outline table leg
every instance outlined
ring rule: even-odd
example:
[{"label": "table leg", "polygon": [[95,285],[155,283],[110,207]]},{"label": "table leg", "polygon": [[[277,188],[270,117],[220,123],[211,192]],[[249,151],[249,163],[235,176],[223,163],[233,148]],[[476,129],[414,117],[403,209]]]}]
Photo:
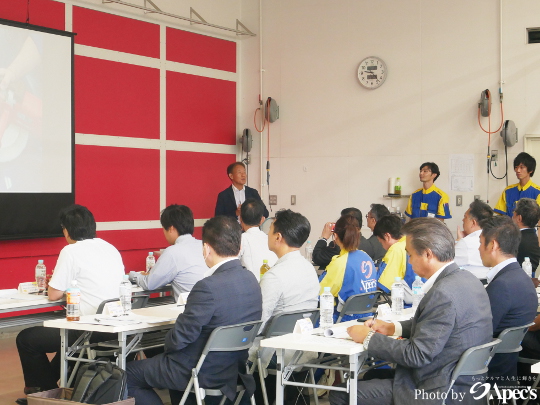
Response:
[{"label": "table leg", "polygon": [[276,396],[275,405],[283,405],[284,401],[284,384],[283,386],[282,381],[284,362],[284,357],[285,349],[276,349],[277,358],[276,389]]},{"label": "table leg", "polygon": [[357,405],[357,384],[358,374],[357,376],[358,368],[358,354],[354,354],[349,356],[350,368],[350,372],[349,370],[350,375],[349,394],[349,405]]},{"label": "table leg", "polygon": [[126,368],[126,340],[127,336],[125,332],[119,332],[118,335],[120,350],[118,358],[118,366],[123,370],[127,369]]},{"label": "table leg", "polygon": [[67,380],[68,366],[66,357],[68,345],[68,329],[60,329],[61,341],[61,349],[60,355],[61,353],[60,370],[60,387],[66,387]]}]

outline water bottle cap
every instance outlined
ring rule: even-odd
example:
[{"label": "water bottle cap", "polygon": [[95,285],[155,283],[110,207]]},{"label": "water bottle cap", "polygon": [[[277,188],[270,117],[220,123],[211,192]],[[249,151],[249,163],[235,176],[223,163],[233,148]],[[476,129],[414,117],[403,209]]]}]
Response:
[{"label": "water bottle cap", "polygon": [[268,263],[268,260],[267,259],[263,259],[263,263],[266,264]]},{"label": "water bottle cap", "polygon": [[529,257],[525,257],[525,261],[530,261],[530,258]]},{"label": "water bottle cap", "polygon": [[148,254],[149,256],[153,256],[153,252],[149,252]]},{"label": "water bottle cap", "polygon": [[330,292],[331,288],[329,287],[324,287],[324,292]]},{"label": "water bottle cap", "polygon": [[43,264],[44,262],[44,260],[38,260],[38,264]]},{"label": "water bottle cap", "polygon": [[420,276],[416,275],[415,278],[416,280],[420,280],[422,278]]},{"label": "water bottle cap", "polygon": [[123,277],[124,280],[129,279],[129,275],[127,274],[126,273]]},{"label": "water bottle cap", "polygon": [[400,180],[400,177],[397,177],[396,180]]},{"label": "water bottle cap", "polygon": [[399,277],[395,277],[395,282],[400,282],[401,280],[401,278]]}]

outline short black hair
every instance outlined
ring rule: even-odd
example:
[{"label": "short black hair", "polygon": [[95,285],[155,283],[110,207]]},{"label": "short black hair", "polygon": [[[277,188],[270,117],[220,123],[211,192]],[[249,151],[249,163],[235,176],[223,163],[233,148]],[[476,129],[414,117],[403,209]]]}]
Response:
[{"label": "short black hair", "polygon": [[86,207],[75,204],[61,210],[60,215],[60,220],[61,226],[67,230],[69,236],[72,240],[79,241],[87,239],[92,239],[96,237],[96,223],[93,215]]},{"label": "short black hair", "polygon": [[426,162],[421,165],[419,170],[420,170],[421,172],[422,168],[427,167],[432,173],[436,174],[436,177],[434,179],[435,182],[440,175],[440,171],[439,168],[437,164],[433,162]]},{"label": "short black hair", "polygon": [[289,247],[300,248],[308,238],[311,230],[311,227],[308,219],[299,213],[294,212],[289,209],[282,209],[284,210],[277,211],[275,215],[275,219],[273,223],[275,233],[280,233]]},{"label": "short black hair", "polygon": [[534,199],[528,198],[522,198],[516,202],[516,207],[513,212],[517,215],[521,215],[523,224],[530,228],[535,227],[538,223],[540,219],[540,208],[538,204]]},{"label": "short black hair", "polygon": [[242,230],[237,220],[233,217],[221,216],[216,216],[206,221],[202,230],[202,242],[209,244],[220,257],[230,257],[237,256],[240,252]]},{"label": "short black hair", "polygon": [[240,215],[243,223],[250,226],[259,226],[264,215],[264,211],[265,207],[261,200],[251,198],[246,200],[241,206]]},{"label": "short black hair", "polygon": [[514,160],[514,169],[521,164],[522,164],[526,167],[528,172],[530,172],[530,176],[533,177],[535,171],[536,165],[536,161],[534,157],[529,154],[525,152],[522,152],[518,154]]},{"label": "short black hair", "polygon": [[355,217],[358,221],[358,223],[361,230],[363,223],[362,213],[359,209],[352,207],[348,207],[350,208],[346,208],[341,211],[341,216],[347,215],[351,215]]},{"label": "short black hair", "polygon": [[227,175],[232,174],[236,166],[241,166],[245,169],[246,167],[244,163],[242,162],[235,162],[229,165],[228,164],[227,171]]},{"label": "short black hair", "polygon": [[403,225],[401,218],[394,214],[390,214],[382,217],[377,222],[373,230],[373,234],[377,237],[383,239],[386,233],[390,234],[393,239],[398,240],[402,238],[403,234],[401,230]]},{"label": "short black hair", "polygon": [[486,246],[493,240],[497,241],[503,254],[516,257],[521,239],[521,233],[517,225],[513,222],[511,218],[505,215],[498,215],[491,218],[480,221],[480,226],[482,229],[482,234],[484,238],[484,246]]},{"label": "short black hair", "polygon": [[162,211],[160,219],[161,224],[164,229],[168,230],[172,226],[174,227],[180,236],[183,235],[188,234],[192,235],[194,231],[194,221],[193,214],[190,208],[184,205],[173,204],[167,207]]},{"label": "short black hair", "polygon": [[469,212],[469,216],[476,220],[478,222],[485,219],[491,218],[493,215],[493,210],[488,204],[478,199],[471,202],[469,207],[470,211]]},{"label": "short black hair", "polygon": [[370,210],[371,216],[375,219],[376,223],[380,218],[387,215],[390,215],[390,212],[386,206],[382,204],[371,204],[370,206]]}]

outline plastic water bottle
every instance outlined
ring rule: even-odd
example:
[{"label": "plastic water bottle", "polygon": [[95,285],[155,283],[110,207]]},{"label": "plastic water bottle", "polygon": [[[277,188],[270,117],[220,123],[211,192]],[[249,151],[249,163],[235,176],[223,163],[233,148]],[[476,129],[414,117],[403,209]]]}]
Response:
[{"label": "plastic water bottle", "polygon": [[80,306],[81,294],[80,290],[77,286],[77,280],[72,280],[70,288],[66,291],[66,321],[78,321],[80,318]]},{"label": "plastic water bottle", "polygon": [[528,277],[532,277],[532,264],[529,257],[525,257],[525,259],[523,263],[522,264],[522,269],[524,270]]},{"label": "plastic water bottle", "polygon": [[417,275],[412,285],[413,301],[412,305],[413,309],[417,308],[424,295],[424,292],[422,288],[424,284],[421,279],[421,277]]},{"label": "plastic water bottle", "polygon": [[129,280],[129,275],[125,274],[122,281],[120,284],[120,300],[124,311],[124,315],[128,315],[131,311],[132,287],[131,283]]},{"label": "plastic water bottle", "polygon": [[263,263],[260,269],[260,278],[261,280],[263,276],[269,269],[270,271],[270,265],[269,267],[268,260],[264,258]]},{"label": "plastic water bottle", "polygon": [[38,260],[38,264],[36,265],[35,272],[35,276],[36,282],[39,292],[40,293],[44,292],[46,283],[46,267],[43,260]]},{"label": "plastic water bottle", "polygon": [[148,272],[152,269],[155,264],[155,258],[153,252],[149,252],[147,257],[146,260],[146,272]]},{"label": "plastic water bottle", "polygon": [[404,289],[400,277],[396,277],[391,289],[392,310],[392,314],[397,315],[401,315],[404,307]]},{"label": "plastic water bottle", "polygon": [[310,241],[308,241],[306,242],[305,251],[305,257],[311,264],[312,262],[312,256],[313,248]]},{"label": "plastic water bottle", "polygon": [[406,222],[406,218],[404,214],[403,213],[402,211],[401,213],[400,207],[397,207],[396,210],[396,214],[400,219],[403,222],[401,223],[405,223]]},{"label": "plastic water bottle", "polygon": [[330,287],[324,287],[324,292],[320,296],[320,328],[327,329],[333,326],[334,301],[334,297],[330,291]]}]

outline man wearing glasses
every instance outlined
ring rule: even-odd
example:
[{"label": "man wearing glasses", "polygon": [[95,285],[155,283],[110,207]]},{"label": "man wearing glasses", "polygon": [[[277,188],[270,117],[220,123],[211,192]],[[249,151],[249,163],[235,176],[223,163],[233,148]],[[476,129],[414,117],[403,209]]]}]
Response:
[{"label": "man wearing glasses", "polygon": [[407,207],[405,213],[409,218],[426,217],[432,217],[443,221],[452,217],[450,213],[449,204],[449,199],[447,194],[433,184],[440,175],[439,169],[436,163],[430,162],[425,162],[420,167],[420,172],[419,176],[420,180],[423,184],[423,187],[415,191],[411,196]]}]

